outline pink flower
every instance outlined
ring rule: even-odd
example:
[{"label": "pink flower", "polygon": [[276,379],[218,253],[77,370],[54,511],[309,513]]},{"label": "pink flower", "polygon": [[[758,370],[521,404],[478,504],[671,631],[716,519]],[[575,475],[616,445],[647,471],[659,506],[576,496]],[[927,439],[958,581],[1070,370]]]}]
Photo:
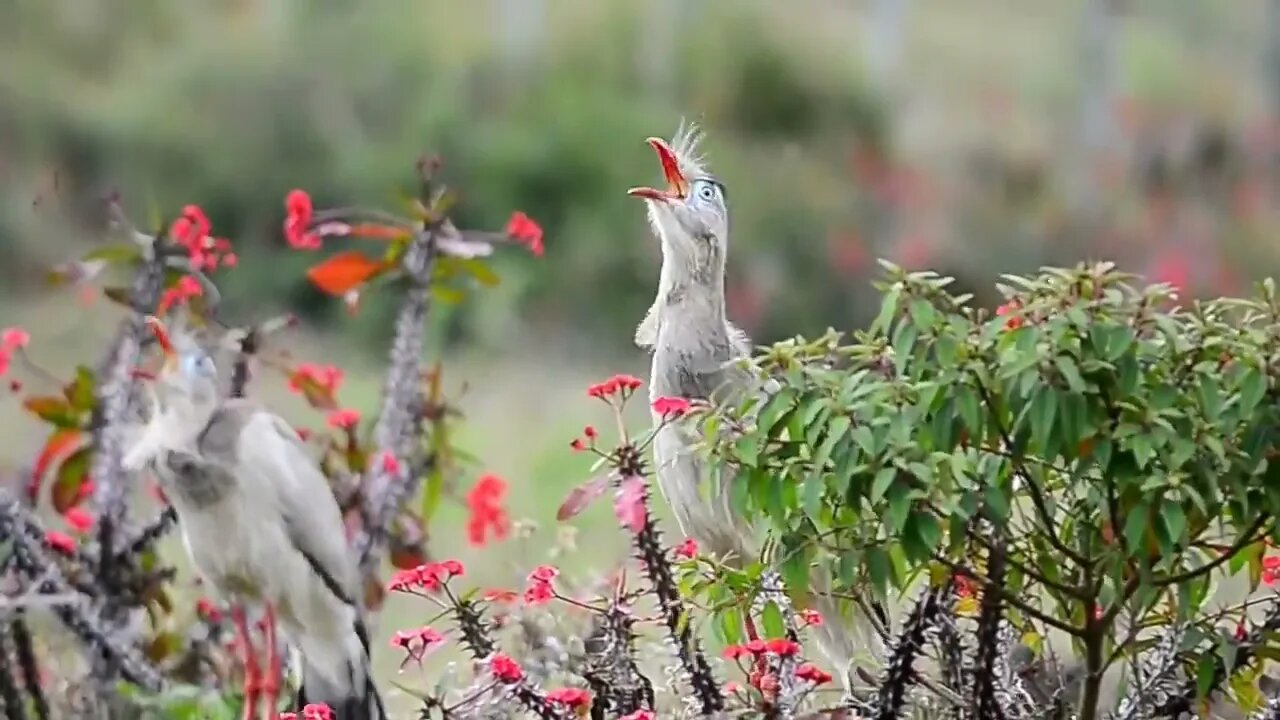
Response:
[{"label": "pink flower", "polygon": [[547,603],[555,597],[555,593],[551,583],[547,581],[533,580],[529,585],[525,591],[524,596],[525,603],[531,606],[541,605]]},{"label": "pink flower", "polygon": [[587,392],[590,397],[606,400],[616,394],[620,394],[624,400],[643,384],[641,380],[631,375],[620,374],[614,376],[603,382],[589,386]]},{"label": "pink flower", "polygon": [[784,657],[789,657],[797,655],[801,649],[799,643],[785,638],[777,638],[766,641],[766,648],[768,653]]},{"label": "pink flower", "polygon": [[544,564],[538,566],[529,574],[528,578],[532,581],[539,581],[548,582],[554,579],[560,574],[558,569],[553,566]]},{"label": "pink flower", "polygon": [[326,417],[327,424],[331,427],[341,429],[351,429],[360,421],[360,414],[358,410],[350,409],[342,409],[331,411]]},{"label": "pink flower", "polygon": [[636,476],[623,480],[616,494],[614,508],[616,517],[623,526],[636,534],[642,531],[647,521],[646,492],[645,481],[643,477]]},{"label": "pink flower", "polygon": [[824,621],[822,615],[814,609],[806,609],[799,612],[801,623],[805,626],[821,626]]},{"label": "pink flower", "polygon": [[199,598],[196,603],[196,611],[199,616],[207,622],[216,623],[220,621],[222,617],[222,612],[213,601],[207,598]]},{"label": "pink flower", "polygon": [[536,257],[542,256],[544,252],[543,239],[543,231],[541,227],[524,213],[516,211],[510,218],[505,229],[505,234],[528,248],[531,253]]},{"label": "pink flower", "polygon": [[296,189],[287,194],[285,205],[287,213],[283,226],[285,237],[290,246],[296,249],[311,250],[319,249],[322,245],[321,236],[311,228],[313,217],[313,209],[311,197],[304,191]]},{"label": "pink flower", "polygon": [[728,645],[722,652],[723,658],[731,660],[736,660],[745,657],[750,654],[747,648],[742,645]]},{"label": "pink flower", "polygon": [[94,525],[94,519],[92,515],[81,507],[71,507],[63,515],[64,520],[70,528],[79,533],[84,533],[89,531]]},{"label": "pink flower", "polygon": [[489,662],[491,672],[497,680],[507,683],[516,683],[523,679],[524,675],[522,668],[517,662],[504,653],[495,653],[491,658]]},{"label": "pink flower", "polygon": [[171,288],[164,290],[160,299],[157,311],[162,314],[166,312],[172,307],[183,304],[193,297],[202,296],[203,288],[195,278],[189,275],[185,275]]},{"label": "pink flower", "polygon": [[302,714],[303,720],[334,720],[334,715],[332,709],[326,703],[311,703],[303,707]]},{"label": "pink flower", "polygon": [[406,651],[406,657],[401,664],[401,668],[410,661],[420,664],[424,656],[444,644],[445,640],[444,636],[429,626],[425,626],[411,631],[397,631],[392,638],[391,645]]},{"label": "pink flower", "polygon": [[547,692],[547,699],[551,702],[568,706],[571,708],[577,708],[586,707],[590,704],[592,696],[588,691],[578,688],[561,688]]},{"label": "pink flower", "polygon": [[385,473],[394,475],[399,473],[400,467],[400,463],[394,454],[389,451],[384,451],[382,454],[382,468]]},{"label": "pink flower", "polygon": [[641,709],[620,718],[620,720],[657,720],[657,717],[653,711]]},{"label": "pink flower", "polygon": [[688,559],[692,559],[697,555],[698,549],[698,544],[694,538],[688,538],[674,549],[674,554],[677,558]]},{"label": "pink flower", "polygon": [[9,351],[0,348],[0,376],[7,374],[10,368],[11,362],[11,355]]},{"label": "pink flower", "polygon": [[0,348],[11,351],[26,347],[30,341],[30,336],[28,332],[22,328],[10,327],[0,332]]},{"label": "pink flower", "polygon": [[1264,557],[1262,564],[1263,568],[1261,578],[1263,583],[1268,586],[1275,586],[1280,579],[1280,556]]},{"label": "pink flower", "polygon": [[690,401],[684,398],[674,397],[659,397],[652,401],[652,409],[654,413],[663,417],[664,419],[680,417],[689,411],[690,407]]}]

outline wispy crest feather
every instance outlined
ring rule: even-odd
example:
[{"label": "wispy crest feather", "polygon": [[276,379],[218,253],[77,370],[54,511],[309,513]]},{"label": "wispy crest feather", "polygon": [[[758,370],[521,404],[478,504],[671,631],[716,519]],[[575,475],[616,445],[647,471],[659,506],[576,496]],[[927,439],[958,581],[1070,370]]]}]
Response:
[{"label": "wispy crest feather", "polygon": [[689,179],[709,175],[709,168],[706,163],[705,157],[700,151],[700,145],[704,137],[700,127],[696,122],[682,119],[670,143],[679,161],[681,172]]}]

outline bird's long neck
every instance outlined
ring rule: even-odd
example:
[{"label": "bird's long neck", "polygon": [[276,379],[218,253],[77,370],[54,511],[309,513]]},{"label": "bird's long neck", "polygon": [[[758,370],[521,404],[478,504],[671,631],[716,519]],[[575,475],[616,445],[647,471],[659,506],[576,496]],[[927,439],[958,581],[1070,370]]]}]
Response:
[{"label": "bird's long neck", "polygon": [[683,325],[693,324],[706,325],[705,332],[724,334],[726,321],[725,300],[725,264],[723,255],[716,246],[708,245],[695,251],[664,240],[664,252],[656,301],[666,323],[676,319]]}]

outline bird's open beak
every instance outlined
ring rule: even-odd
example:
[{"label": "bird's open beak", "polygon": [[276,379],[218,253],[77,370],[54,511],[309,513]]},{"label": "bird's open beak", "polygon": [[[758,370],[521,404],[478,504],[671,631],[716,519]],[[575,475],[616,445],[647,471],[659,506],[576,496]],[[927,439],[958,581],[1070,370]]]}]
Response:
[{"label": "bird's open beak", "polygon": [[171,370],[176,361],[176,355],[169,336],[167,330],[161,320],[149,314],[145,319],[145,323],[156,339],[164,355],[164,370]]},{"label": "bird's open beak", "polygon": [[666,141],[660,138],[650,137],[646,141],[657,153],[662,166],[663,173],[668,185],[667,190],[661,190],[649,187],[636,187],[628,190],[629,196],[662,201],[684,199],[687,195],[689,187],[688,182],[680,170],[677,156],[675,152]]}]

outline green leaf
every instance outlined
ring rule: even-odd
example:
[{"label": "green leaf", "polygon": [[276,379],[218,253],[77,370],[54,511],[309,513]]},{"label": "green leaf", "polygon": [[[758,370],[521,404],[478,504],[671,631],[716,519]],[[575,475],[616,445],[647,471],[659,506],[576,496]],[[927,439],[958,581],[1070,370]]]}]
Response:
[{"label": "green leaf", "polygon": [[764,633],[766,638],[781,638],[786,636],[786,628],[782,614],[777,605],[772,600],[765,603],[762,615],[762,622]]},{"label": "green leaf", "polygon": [[93,371],[86,366],[82,365],[76,367],[76,378],[63,390],[72,408],[77,411],[84,412],[91,411],[95,404],[95,380]]},{"label": "green leaf", "polygon": [[103,260],[113,264],[133,262],[142,259],[142,248],[138,243],[132,242],[116,243],[100,246],[88,252],[82,257],[82,261]]},{"label": "green leaf", "polygon": [[735,604],[722,609],[718,615],[716,626],[719,630],[723,643],[727,645],[733,645],[741,643],[744,623],[741,609]]},{"label": "green leaf", "polygon": [[24,408],[41,419],[59,428],[75,428],[80,426],[79,416],[71,405],[64,397],[50,396],[34,396],[26,399],[23,403]]},{"label": "green leaf", "polygon": [[804,511],[810,520],[817,525],[826,525],[822,521],[822,514],[824,506],[823,502],[826,486],[825,476],[819,474],[813,474],[804,481],[803,496]]},{"label": "green leaf", "polygon": [[1057,411],[1057,394],[1050,386],[1042,386],[1036,393],[1031,401],[1030,418],[1032,437],[1032,441],[1037,449],[1046,457],[1053,457],[1055,448],[1050,447],[1051,436]]},{"label": "green leaf", "polygon": [[911,302],[909,309],[913,322],[919,330],[924,330],[931,329],[936,319],[936,313],[932,305],[926,300],[922,298],[917,298]]},{"label": "green leaf", "polygon": [[[1187,527],[1187,522],[1185,514],[1181,505],[1173,500],[1166,499],[1161,502],[1160,516],[1168,537],[1172,545],[1180,544]],[[1171,552],[1173,547],[1164,549]]]},{"label": "green leaf", "polygon": [[903,529],[901,537],[904,551],[909,561],[916,563],[924,562],[931,558],[933,551],[941,544],[942,534],[941,525],[930,512],[918,511],[912,511]]},{"label": "green leaf", "polygon": [[92,447],[86,445],[65,458],[59,467],[53,484],[50,490],[53,509],[60,514],[75,506],[80,497],[82,487],[88,476]]},{"label": "green leaf", "polygon": [[836,444],[843,440],[851,427],[852,421],[847,415],[837,415],[826,425],[826,432],[822,442],[813,453],[812,464],[815,472],[822,472]]},{"label": "green leaf", "polygon": [[1070,390],[1075,393],[1083,394],[1087,391],[1087,387],[1074,360],[1070,356],[1064,355],[1059,355],[1056,359],[1056,364],[1057,368],[1067,383]]},{"label": "green leaf", "polygon": [[911,492],[906,487],[890,493],[888,511],[886,515],[887,527],[891,533],[901,533],[905,526],[912,504]]},{"label": "green leaf", "polygon": [[1146,533],[1149,526],[1149,504],[1144,500],[1130,510],[1126,519],[1124,532],[1126,549],[1130,555],[1138,555],[1145,545]]},{"label": "green leaf", "polygon": [[789,410],[794,409],[794,404],[798,391],[791,387],[785,387],[770,398],[760,413],[757,419],[757,431],[768,436],[774,436],[773,429]]},{"label": "green leaf", "polygon": [[1255,408],[1265,395],[1267,384],[1266,378],[1254,367],[1248,367],[1240,381],[1240,400],[1239,404],[1241,416],[1246,418],[1251,416]]},{"label": "green leaf", "polygon": [[878,598],[884,598],[886,594],[888,585],[892,574],[892,564],[887,552],[879,546],[866,548],[864,557],[869,578]]},{"label": "green leaf", "polygon": [[868,499],[872,504],[876,503],[883,497],[895,480],[897,473],[897,469],[893,467],[885,467],[876,473],[875,477],[872,484]]},{"label": "green leaf", "polygon": [[894,287],[883,296],[879,313],[869,329],[873,335],[885,333],[897,315],[901,291],[900,287]]},{"label": "green leaf", "polygon": [[1200,400],[1206,416],[1212,422],[1216,422],[1221,412],[1223,404],[1217,381],[1213,376],[1205,374],[1200,376],[1199,383],[1197,388]]}]

